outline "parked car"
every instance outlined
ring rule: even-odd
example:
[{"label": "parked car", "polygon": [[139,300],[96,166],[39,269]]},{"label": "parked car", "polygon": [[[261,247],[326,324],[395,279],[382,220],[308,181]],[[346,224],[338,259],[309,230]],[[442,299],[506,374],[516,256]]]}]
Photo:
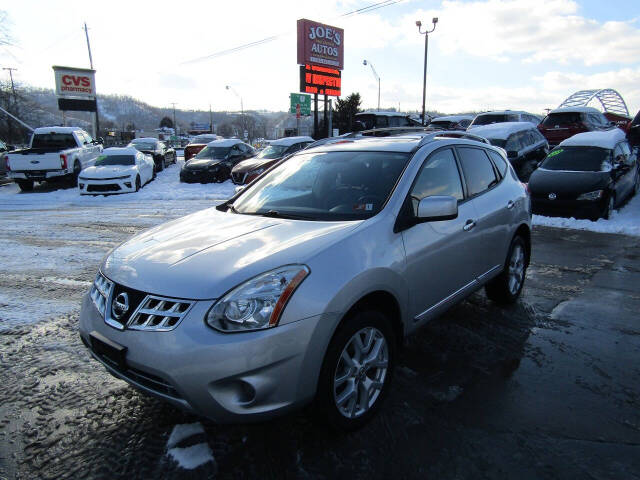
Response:
[{"label": "parked car", "polygon": [[313,138],[306,136],[295,136],[282,138],[271,142],[269,146],[262,150],[254,157],[243,161],[234,166],[231,173],[232,182],[238,185],[244,185],[249,183],[281,159],[298,151],[303,149],[308,145],[314,142]]},{"label": "parked car", "polygon": [[180,172],[180,181],[188,183],[199,183],[224,182],[230,178],[232,168],[240,162],[255,155],[255,150],[249,145],[237,139],[222,139],[211,142],[194,157],[185,163]]},{"label": "parked car", "polygon": [[640,110],[634,118],[631,123],[628,129],[627,137],[630,144],[631,148],[640,148]]},{"label": "parked car", "polygon": [[474,118],[473,116],[463,115],[451,115],[449,116],[435,117],[428,125],[429,129],[445,130],[449,131],[454,130],[466,130],[472,122]]},{"label": "parked car", "polygon": [[400,112],[388,111],[364,111],[366,112],[357,113],[354,117],[354,131],[368,130],[380,128],[397,127],[421,126],[420,122],[416,121],[408,115]]},{"label": "parked car", "polygon": [[538,126],[539,131],[544,135],[552,148],[576,134],[591,131],[607,130],[616,127],[598,110],[591,107],[564,107],[550,111],[549,113]]},{"label": "parked car", "polygon": [[516,170],[520,179],[526,182],[537,165],[548,154],[549,146],[546,140],[531,122],[506,122],[480,126],[473,129],[471,133],[487,138],[492,145],[502,148],[506,151],[507,157]]},{"label": "parked car", "polygon": [[22,191],[32,191],[35,182],[64,180],[76,185],[78,176],[81,170],[91,165],[102,152],[101,140],[95,140],[85,131],[76,127],[41,127],[34,130],[30,143],[30,148],[14,151],[6,154],[6,169],[9,177],[14,180]]},{"label": "parked car", "polygon": [[184,160],[187,161],[195,156],[200,151],[207,146],[207,144],[218,139],[218,136],[214,134],[199,134],[194,137],[187,145],[184,149]]},{"label": "parked car", "polygon": [[442,137],[410,135],[395,137],[357,139],[301,151],[273,167],[249,186],[224,203],[147,231],[116,248],[103,262],[80,308],[79,333],[92,356],[114,375],[163,400],[219,422],[241,422],[273,416],[300,407],[313,400],[333,427],[355,429],[371,418],[389,392],[402,339],[484,285],[489,298],[502,304],[516,301],[522,289],[530,253],[530,201],[524,185],[518,181],[502,150],[480,142]]},{"label": "parked car", "polygon": [[496,111],[484,112],[477,115],[476,116],[468,128],[471,129],[484,125],[488,125],[496,123],[515,122],[527,122],[538,125],[542,119],[536,115],[523,111],[503,110],[505,111]]},{"label": "parked car", "polygon": [[596,220],[601,217],[607,219],[613,210],[623,203],[625,199],[638,192],[640,181],[637,157],[637,151],[632,152],[623,132],[616,128],[611,130],[581,133],[565,140],[550,152],[540,166],[531,176],[528,186],[531,193],[533,212],[538,214],[573,217],[586,217]]},{"label": "parked car", "polygon": [[155,172],[163,171],[165,167],[171,164],[175,164],[177,158],[175,150],[166,146],[164,143],[155,138],[147,137],[133,139],[127,146],[152,156],[155,164]]},{"label": "parked car", "polygon": [[78,186],[81,195],[114,194],[136,192],[155,177],[155,164],[151,155],[143,153],[133,148],[119,148],[114,147],[105,149],[92,166],[81,171],[78,180]]}]

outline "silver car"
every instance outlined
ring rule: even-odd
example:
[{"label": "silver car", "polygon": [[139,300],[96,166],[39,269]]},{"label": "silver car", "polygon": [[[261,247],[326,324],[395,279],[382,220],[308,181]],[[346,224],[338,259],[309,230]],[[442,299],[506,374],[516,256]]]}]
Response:
[{"label": "silver car", "polygon": [[121,245],[105,259],[82,306],[79,327],[84,345],[111,373],[150,394],[218,422],[243,422],[277,415],[316,400],[315,406],[337,429],[357,428],[373,416],[388,392],[402,339],[484,285],[489,298],[500,303],[514,302],[521,292],[530,255],[530,199],[501,150],[483,142],[437,134],[346,140],[300,152],[272,168],[227,202],[146,231]]}]

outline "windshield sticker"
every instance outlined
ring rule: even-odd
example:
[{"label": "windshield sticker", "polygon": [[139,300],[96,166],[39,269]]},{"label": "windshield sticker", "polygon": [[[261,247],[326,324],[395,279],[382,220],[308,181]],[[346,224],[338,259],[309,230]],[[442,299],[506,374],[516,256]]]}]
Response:
[{"label": "windshield sticker", "polygon": [[560,149],[550,152],[547,156],[547,158],[550,158],[559,154],[564,151],[562,150],[564,149]]}]

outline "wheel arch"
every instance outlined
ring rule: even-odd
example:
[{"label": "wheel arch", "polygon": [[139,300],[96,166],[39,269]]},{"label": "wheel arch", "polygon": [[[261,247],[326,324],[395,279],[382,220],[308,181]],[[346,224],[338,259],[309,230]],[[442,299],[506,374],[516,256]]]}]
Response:
[{"label": "wheel arch", "polygon": [[531,255],[531,231],[529,225],[523,223],[517,228],[514,234],[513,239],[517,236],[521,236],[525,243],[526,247],[527,261],[527,265],[529,264]]}]

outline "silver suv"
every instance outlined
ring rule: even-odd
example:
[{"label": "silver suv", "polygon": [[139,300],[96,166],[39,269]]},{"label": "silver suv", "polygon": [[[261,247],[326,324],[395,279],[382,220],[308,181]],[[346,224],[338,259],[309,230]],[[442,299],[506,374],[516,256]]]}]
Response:
[{"label": "silver suv", "polygon": [[306,150],[280,162],[227,202],[146,231],[116,248],[104,261],[82,305],[79,328],[82,339],[91,352],[113,375],[173,404],[219,422],[243,422],[282,413],[316,400],[317,409],[338,429],[358,428],[376,412],[389,390],[402,339],[482,286],[494,302],[514,302],[521,292],[530,255],[530,199],[501,150],[483,142],[437,134],[347,140]]}]

